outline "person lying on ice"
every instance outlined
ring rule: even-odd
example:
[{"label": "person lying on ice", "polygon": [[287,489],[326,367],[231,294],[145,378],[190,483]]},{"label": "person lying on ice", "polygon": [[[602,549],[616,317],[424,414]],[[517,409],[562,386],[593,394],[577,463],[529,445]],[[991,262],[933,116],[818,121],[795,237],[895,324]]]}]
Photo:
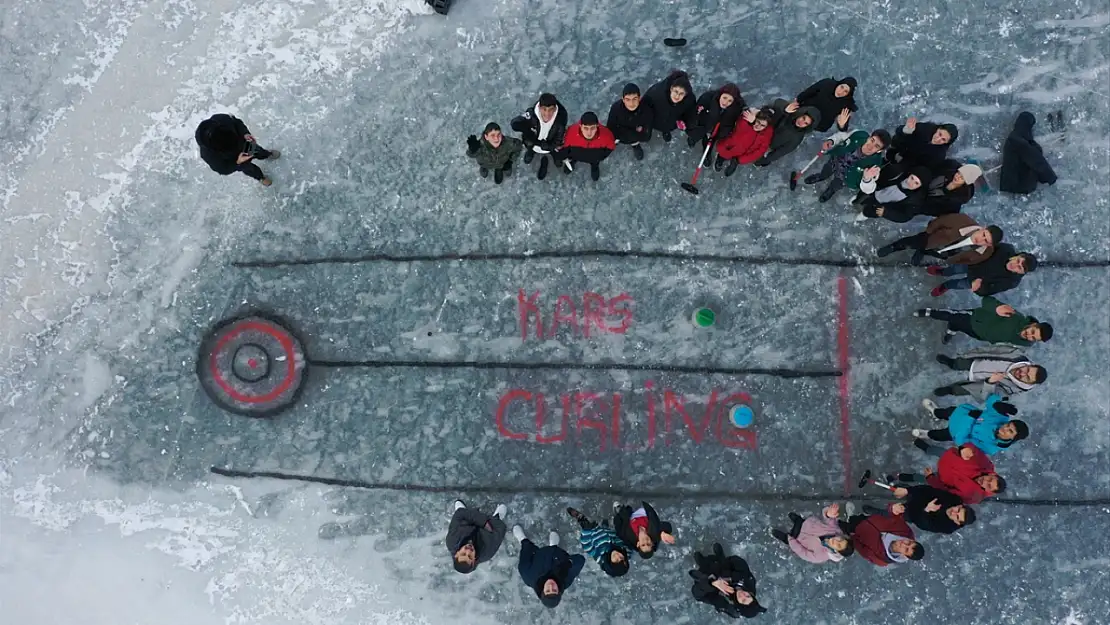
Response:
[{"label": "person lying on ice", "polygon": [[560,603],[562,596],[572,584],[585,565],[585,558],[578,554],[572,556],[558,546],[559,534],[553,531],[549,534],[548,546],[540,548],[527,538],[521,526],[515,525],[512,529],[513,535],[519,540],[521,547],[518,571],[525,584],[534,591],[545,607],[554,608]]},{"label": "person lying on ice", "polygon": [[982,175],[982,169],[976,164],[962,164],[958,161],[949,159],[943,162],[936,175],[926,184],[927,190],[922,213],[931,216],[939,216],[957,213],[974,197],[975,183]]},{"label": "person lying on ice", "polygon": [[469,508],[460,500],[456,500],[446,539],[446,545],[453,558],[455,571],[465,574],[472,572],[477,568],[478,564],[492,559],[501,546],[507,530],[503,518],[507,510],[505,504],[497,505],[493,516],[486,514],[475,508]]},{"label": "person lying on ice", "polygon": [[[973,444],[969,443],[958,447],[951,447],[941,455],[935,472],[929,468],[924,469],[924,478],[927,484],[947,491],[960,497],[965,504],[977,504],[990,497],[1004,492],[1006,485],[1005,480],[995,472],[994,465],[986,455]],[[900,473],[897,477],[899,482],[896,486],[909,485],[921,480],[921,476],[909,473]]]},{"label": "person lying on ice", "polygon": [[1019,347],[1007,345],[991,345],[970,350],[954,358],[941,354],[936,355],[936,361],[954,370],[968,373],[968,381],[956,383],[936,388],[933,393],[937,397],[952,395],[973,397],[978,401],[985,401],[992,393],[1007,399],[1030,390],[1046,381],[1047,375],[1045,368],[1030,361]]},{"label": "person lying on ice", "polygon": [[919,123],[915,118],[911,117],[896,131],[887,154],[888,161],[908,167],[923,166],[931,170],[937,170],[946,159],[948,150],[958,137],[958,128],[952,124]]},{"label": "person lying on ice", "polygon": [[789,533],[776,528],[771,530],[772,537],[788,545],[797,556],[810,563],[821,564],[829,561],[839,562],[853,554],[854,549],[850,540],[840,529],[837,520],[840,510],[839,504],[832,504],[824,509],[820,515],[803,518],[794,512],[788,513],[793,525]]},{"label": "person lying on ice", "polygon": [[[826,132],[832,127],[833,121],[837,120],[839,131],[847,131],[847,122],[850,117],[851,113],[858,110],[854,97],[857,85],[857,81],[852,77],[845,77],[844,79],[826,78],[815,83],[800,93],[792,102],[799,107],[813,107],[819,110],[820,120],[815,122],[814,129],[818,132]],[[843,126],[838,122],[844,121]]]},{"label": "person lying on ice", "polygon": [[905,223],[922,213],[928,189],[923,186],[932,176],[928,168],[921,167],[907,168],[894,164],[889,164],[881,168],[872,167],[864,171],[860,186],[860,194],[854,202],[863,207],[862,214],[868,218],[881,218],[897,223]]},{"label": "person lying on ice", "polygon": [[627,547],[636,549],[642,558],[647,559],[653,556],[660,542],[671,544],[675,543],[672,526],[669,522],[661,521],[657,512],[646,502],[641,502],[641,507],[634,509],[628,505],[619,506],[615,510],[613,525],[618,535]]},{"label": "person lying on ice", "polygon": [[[947,491],[927,485],[901,486],[893,488],[892,495],[906,501],[900,503],[903,519],[924,531],[932,533],[950,534],[975,522],[976,518],[974,510],[963,502],[958,496]],[[869,514],[876,514],[882,511],[866,505],[862,509]]]},{"label": "person lying on ice", "polygon": [[522,151],[523,147],[522,141],[513,137],[505,137],[499,125],[491,121],[485,128],[480,141],[475,135],[470,135],[467,139],[468,148],[467,156],[475,159],[479,166],[479,175],[484,178],[488,176],[490,171],[494,171],[494,180],[495,184],[501,184],[505,176],[511,175],[513,163]]},{"label": "person lying on ice", "polygon": [[687,74],[680,70],[673,70],[665,79],[649,88],[644,98],[652,112],[652,129],[660,131],[664,142],[671,142],[673,131],[678,130],[686,131],[688,127],[692,126],[696,109],[696,99]]},{"label": "person lying on ice", "polygon": [[579,161],[589,163],[591,178],[596,182],[600,177],[600,162],[612,154],[616,146],[613,134],[608,128],[599,124],[598,116],[593,111],[588,111],[581,116],[579,122],[570,127],[566,132],[564,142],[555,155],[556,161],[561,161],[564,168],[564,172],[568,174],[572,172],[574,163]]},{"label": "person lying on ice", "polygon": [[796,150],[807,136],[823,118],[816,107],[808,106],[801,106],[794,102],[789,102],[784,99],[776,99],[770,107],[773,113],[770,123],[773,134],[768,152],[752,164],[761,167],[766,166]]},{"label": "person lying on ice", "polygon": [[916,541],[914,533],[902,515],[906,506],[902,504],[892,504],[887,514],[856,515],[840,523],[841,530],[850,536],[852,543],[859,554],[871,563],[881,567],[923,559],[925,552],[924,547]]},{"label": "person lying on ice", "polygon": [[1001,191],[1019,194],[1029,194],[1035,190],[1038,183],[1055,184],[1057,176],[1045,158],[1041,146],[1034,140],[1033,130],[1036,120],[1032,113],[1026,111],[1019,114],[1008,137],[1004,143],[999,187]]},{"label": "person lying on ice", "polygon": [[[698,99],[694,122],[694,126],[687,129],[687,143],[692,148],[700,139],[703,148],[711,138],[718,141],[727,137],[731,134],[746,106],[738,86],[733,83],[727,83],[718,89],[707,91]],[[711,136],[716,128],[716,134]]]},{"label": "person lying on ice", "polygon": [[744,112],[733,133],[717,144],[717,155],[714,169],[720,171],[727,161],[728,166],[725,172],[726,177],[733,175],[739,165],[753,163],[765,154],[772,140],[774,132],[769,124],[774,112],[770,108],[758,109],[749,109]]},{"label": "person lying on ice", "polygon": [[548,172],[548,156],[561,145],[568,120],[568,113],[552,93],[543,93],[533,107],[528,109],[511,121],[511,128],[520,133],[525,150],[524,157],[524,164],[531,163],[535,154],[542,154],[536,178],[543,180]]},{"label": "person lying on ice", "polygon": [[828,201],[843,187],[858,191],[865,171],[881,164],[883,150],[890,144],[890,135],[882,128],[869,133],[860,129],[852,133],[844,132],[836,133],[823,143],[823,149],[827,151],[828,159],[819,173],[808,176],[803,180],[807,184],[814,184],[826,180],[830,180],[826,188],[819,196],[819,201],[823,203]]},{"label": "person lying on ice", "polygon": [[584,551],[599,564],[601,570],[611,577],[619,577],[625,575],[629,569],[629,555],[625,546],[614,530],[609,527],[608,521],[603,521],[600,526],[586,517],[573,507],[567,507],[567,513],[580,525],[579,541]]},{"label": "person lying on ice", "polygon": [[910,264],[920,265],[926,255],[944,260],[949,263],[961,266],[976,265],[985,261],[995,253],[995,246],[1000,244],[1004,234],[998,226],[980,226],[972,217],[962,214],[951,214],[938,217],[931,220],[923,231],[897,240],[878,249],[877,256],[881,258],[899,251],[910,249],[915,250]]},{"label": "person lying on ice", "polygon": [[280,151],[263,149],[256,141],[251,132],[240,119],[228,114],[215,114],[198,125],[194,137],[200,149],[200,156],[212,170],[222,175],[229,175],[237,171],[257,180],[264,186],[270,186],[272,182],[252,160],[279,159]]},{"label": "person lying on ice", "polygon": [[725,556],[723,548],[719,543],[714,543],[712,555],[707,555],[694,551],[695,568],[688,573],[695,581],[690,591],[698,602],[706,603],[733,618],[753,618],[766,611],[756,600],[756,580],[745,560],[738,556]]},{"label": "person lying on ice", "polygon": [[605,126],[613,133],[616,141],[631,147],[637,161],[644,159],[644,153],[641,144],[650,140],[652,133],[652,126],[654,115],[651,107],[641,96],[639,87],[633,83],[629,83],[624,86],[621,99],[614,102],[610,109]]},{"label": "person lying on ice", "polygon": [[1017,287],[1025,275],[1034,272],[1038,265],[1038,259],[1031,253],[1018,253],[1011,244],[995,244],[995,249],[991,256],[982,262],[972,265],[963,265],[951,263],[946,267],[931,266],[927,270],[930,275],[951,278],[931,290],[932,297],[938,297],[951,290],[969,290],[980,296],[991,296]]},{"label": "person lying on ice", "polygon": [[940,408],[932,400],[926,399],[923,403],[929,415],[935,419],[948,421],[948,428],[930,430],[914,429],[915,446],[930,455],[941,456],[943,451],[941,447],[928,444],[923,438],[941,442],[954,442],[958,447],[971,442],[986,455],[993,455],[1028,437],[1029,429],[1025,422],[1010,418],[1018,411],[1013,405],[1003,401],[999,395],[991,395],[986,401],[982,411],[972,404],[962,404],[956,407]]},{"label": "person lying on ice", "polygon": [[1028,346],[1038,342],[1046,342],[1051,339],[1054,333],[1053,327],[1048,322],[1039,322],[1035,317],[1024,315],[993,297],[983,297],[978,309],[970,310],[959,310],[924,308],[914,312],[914,317],[935,319],[948,323],[941,343],[948,343],[957,332],[965,334],[972,338],[989,343],[1005,343],[1020,346]]}]

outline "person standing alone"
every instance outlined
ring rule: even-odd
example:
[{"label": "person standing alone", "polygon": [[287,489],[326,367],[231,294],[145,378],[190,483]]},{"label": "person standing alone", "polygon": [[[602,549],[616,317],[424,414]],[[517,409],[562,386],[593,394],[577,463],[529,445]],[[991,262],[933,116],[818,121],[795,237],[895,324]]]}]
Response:
[{"label": "person standing alone", "polygon": [[258,160],[276,159],[280,157],[280,151],[263,149],[256,141],[251,132],[240,119],[228,114],[220,113],[213,116],[200,123],[195,132],[195,139],[200,149],[200,156],[214,171],[222,175],[229,175],[238,171],[259,181],[264,186],[270,186],[272,182],[253,161]]}]

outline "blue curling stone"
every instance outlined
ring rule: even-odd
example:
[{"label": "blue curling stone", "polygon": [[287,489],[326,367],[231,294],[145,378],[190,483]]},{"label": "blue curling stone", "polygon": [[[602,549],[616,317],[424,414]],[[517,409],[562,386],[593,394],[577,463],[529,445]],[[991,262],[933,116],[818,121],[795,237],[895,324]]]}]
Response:
[{"label": "blue curling stone", "polygon": [[730,418],[734,426],[738,428],[747,428],[751,426],[754,420],[754,412],[750,406],[744,404],[740,404],[731,408],[730,413]]}]

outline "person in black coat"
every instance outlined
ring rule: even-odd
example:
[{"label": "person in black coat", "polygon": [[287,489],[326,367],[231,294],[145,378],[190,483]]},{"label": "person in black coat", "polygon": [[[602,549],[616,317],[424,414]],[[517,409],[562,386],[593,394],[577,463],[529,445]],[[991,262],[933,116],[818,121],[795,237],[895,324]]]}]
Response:
[{"label": "person in black coat", "polygon": [[932,179],[927,184],[922,213],[933,217],[960,212],[964,204],[968,203],[974,197],[975,183],[982,175],[982,169],[976,164],[962,164],[958,161],[950,159],[943,162]]},{"label": "person in black coat", "polygon": [[651,505],[646,502],[641,502],[641,507],[636,509],[628,505],[616,507],[613,522],[614,528],[619,538],[630,548],[636,549],[643,559],[647,559],[653,556],[660,542],[674,545],[673,527],[669,522],[661,521],[658,514]]},{"label": "person in black coat", "polygon": [[[927,191],[923,184],[931,178],[931,173],[927,168],[919,167],[908,169],[898,164],[891,163],[881,168],[874,192],[865,195],[858,203],[863,206],[863,215],[869,218],[881,218],[897,223],[905,223],[917,216],[923,214],[922,209]],[[865,172],[861,189],[871,188]]]},{"label": "person in black coat", "polygon": [[[927,532],[945,534],[950,534],[975,522],[976,518],[974,510],[965,504],[959,496],[948,491],[927,485],[899,486],[892,491],[893,496],[906,499],[902,504],[903,515],[906,521]],[[874,514],[883,512],[870,506],[864,506],[864,513]],[[897,481],[890,478],[890,482]]]},{"label": "person in black coat", "polygon": [[1053,185],[1058,177],[1045,159],[1042,149],[1033,138],[1033,127],[1037,121],[1032,113],[1026,111],[1019,114],[1009,135],[1004,144],[999,187],[1002,191],[1021,194],[1033,193],[1039,183]]},{"label": "person in black coat", "polygon": [[[817,132],[825,132],[829,130],[837,119],[844,111],[848,111],[849,115],[858,110],[854,97],[858,82],[851,76],[843,79],[827,78],[818,81],[800,93],[793,102],[800,107],[807,106],[816,108],[820,113],[820,122],[814,125]],[[842,125],[837,124],[840,131],[847,131],[847,122]]]},{"label": "person in black coat", "polygon": [[714,543],[712,555],[706,555],[699,552],[694,553],[696,569],[689,571],[689,575],[695,580],[690,591],[697,601],[711,605],[719,612],[724,613],[733,618],[753,618],[768,610],[759,604],[756,598],[756,580],[745,560],[738,556],[726,556],[720,543]]},{"label": "person in black coat", "polygon": [[698,99],[695,120],[695,125],[687,130],[687,143],[691,148],[700,140],[704,146],[716,128],[716,135],[712,137],[716,140],[723,139],[731,133],[744,110],[746,105],[737,85],[728,82],[719,89],[707,91]]},{"label": "person in black coat", "polygon": [[983,262],[972,265],[950,265],[942,269],[936,266],[928,267],[929,274],[952,278],[933,289],[932,296],[939,296],[953,289],[967,289],[982,297],[994,295],[1015,288],[1026,274],[1034,272],[1038,265],[1038,259],[1031,253],[1018,253],[1012,245],[1006,243],[996,244],[993,254]]},{"label": "person in black coat", "polygon": [[918,123],[917,119],[910,117],[904,126],[897,130],[886,155],[888,161],[911,167],[916,166],[923,166],[935,171],[946,159],[948,150],[958,137],[958,128],[952,124]]},{"label": "person in black coat", "polygon": [[199,124],[195,132],[195,139],[200,149],[200,156],[214,171],[222,175],[229,175],[237,171],[257,180],[265,186],[270,186],[272,182],[252,160],[279,159],[280,150],[267,150],[258,145],[251,132],[240,119],[228,114],[216,114]]},{"label": "person in black coat", "polygon": [[614,135],[616,141],[630,146],[637,160],[641,160],[645,157],[640,143],[650,141],[654,116],[651,106],[642,98],[639,87],[633,83],[629,83],[624,86],[621,99],[612,104],[605,124]]},{"label": "person in black coat", "polygon": [[693,123],[696,109],[696,98],[687,74],[680,70],[673,70],[664,80],[652,86],[645,95],[645,99],[653,114],[651,127],[660,132],[665,142],[671,141],[673,131],[677,129],[685,131]]},{"label": "person in black coat", "polygon": [[523,161],[527,164],[531,163],[536,154],[542,154],[537,176],[541,181],[548,174],[548,155],[551,154],[557,167],[562,164],[555,152],[563,144],[563,137],[568,124],[568,112],[552,93],[543,93],[533,106],[511,120],[511,128],[520,133],[525,148]]},{"label": "person in black coat", "polygon": [[545,607],[554,608],[560,603],[562,596],[581,572],[586,562],[585,557],[579,554],[571,555],[558,546],[559,534],[553,531],[549,534],[548,546],[540,548],[527,538],[521,526],[515,525],[512,529],[513,534],[520,542],[521,547],[518,571],[525,584],[534,591]]},{"label": "person in black coat", "polygon": [[772,111],[771,126],[773,130],[772,139],[767,153],[752,164],[762,167],[766,166],[792,152],[798,148],[808,134],[821,124],[823,118],[819,110],[812,106],[801,106],[794,102],[788,102],[784,99],[776,99],[769,107]]},{"label": "person in black coat", "polygon": [[454,502],[454,512],[450,522],[446,538],[446,545],[453,558],[455,570],[464,574],[474,571],[478,564],[492,559],[499,549],[505,536],[507,528],[502,518],[507,510],[503,504],[497,506],[493,515],[488,515],[475,508],[468,508],[460,499]]}]

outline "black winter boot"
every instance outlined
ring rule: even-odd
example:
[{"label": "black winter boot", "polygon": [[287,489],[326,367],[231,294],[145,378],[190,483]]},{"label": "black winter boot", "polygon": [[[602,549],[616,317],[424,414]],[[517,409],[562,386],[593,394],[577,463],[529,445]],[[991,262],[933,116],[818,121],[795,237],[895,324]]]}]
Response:
[{"label": "black winter boot", "polygon": [[549,161],[546,155],[541,157],[539,168],[537,174],[537,179],[542,180],[546,178],[548,171],[548,163]]},{"label": "black winter boot", "polygon": [[631,146],[636,160],[643,160],[644,156],[644,150],[639,144]]},{"label": "black winter boot", "polygon": [[725,176],[728,177],[733,175],[736,171],[740,162],[736,159],[732,159],[725,170]]},{"label": "black winter boot", "polygon": [[504,177],[504,170],[500,169],[494,171],[494,182],[497,184],[502,184]]},{"label": "black winter boot", "polygon": [[512,161],[509,161],[503,166],[502,170],[505,177],[511,177],[513,169],[513,165]]},{"label": "black winter boot", "polygon": [[672,139],[672,133],[668,131],[664,131],[660,133],[664,141],[669,143]]},{"label": "black winter boot", "polygon": [[489,170],[483,167],[479,169],[479,173],[482,178],[486,178],[489,174]]},{"label": "black winter boot", "polygon": [[590,173],[592,180],[597,181],[600,179],[600,168],[598,163],[591,163]]},{"label": "black winter boot", "polygon": [[714,164],[714,170],[718,172],[722,171],[725,165],[726,159],[718,154],[715,159]]},{"label": "black winter boot", "polygon": [[789,544],[788,534],[779,529],[773,528],[770,531],[771,535],[777,540],[785,544]]},{"label": "black winter boot", "polygon": [[526,147],[523,158],[523,162],[526,164],[530,164],[534,158],[535,154],[530,148]]}]

